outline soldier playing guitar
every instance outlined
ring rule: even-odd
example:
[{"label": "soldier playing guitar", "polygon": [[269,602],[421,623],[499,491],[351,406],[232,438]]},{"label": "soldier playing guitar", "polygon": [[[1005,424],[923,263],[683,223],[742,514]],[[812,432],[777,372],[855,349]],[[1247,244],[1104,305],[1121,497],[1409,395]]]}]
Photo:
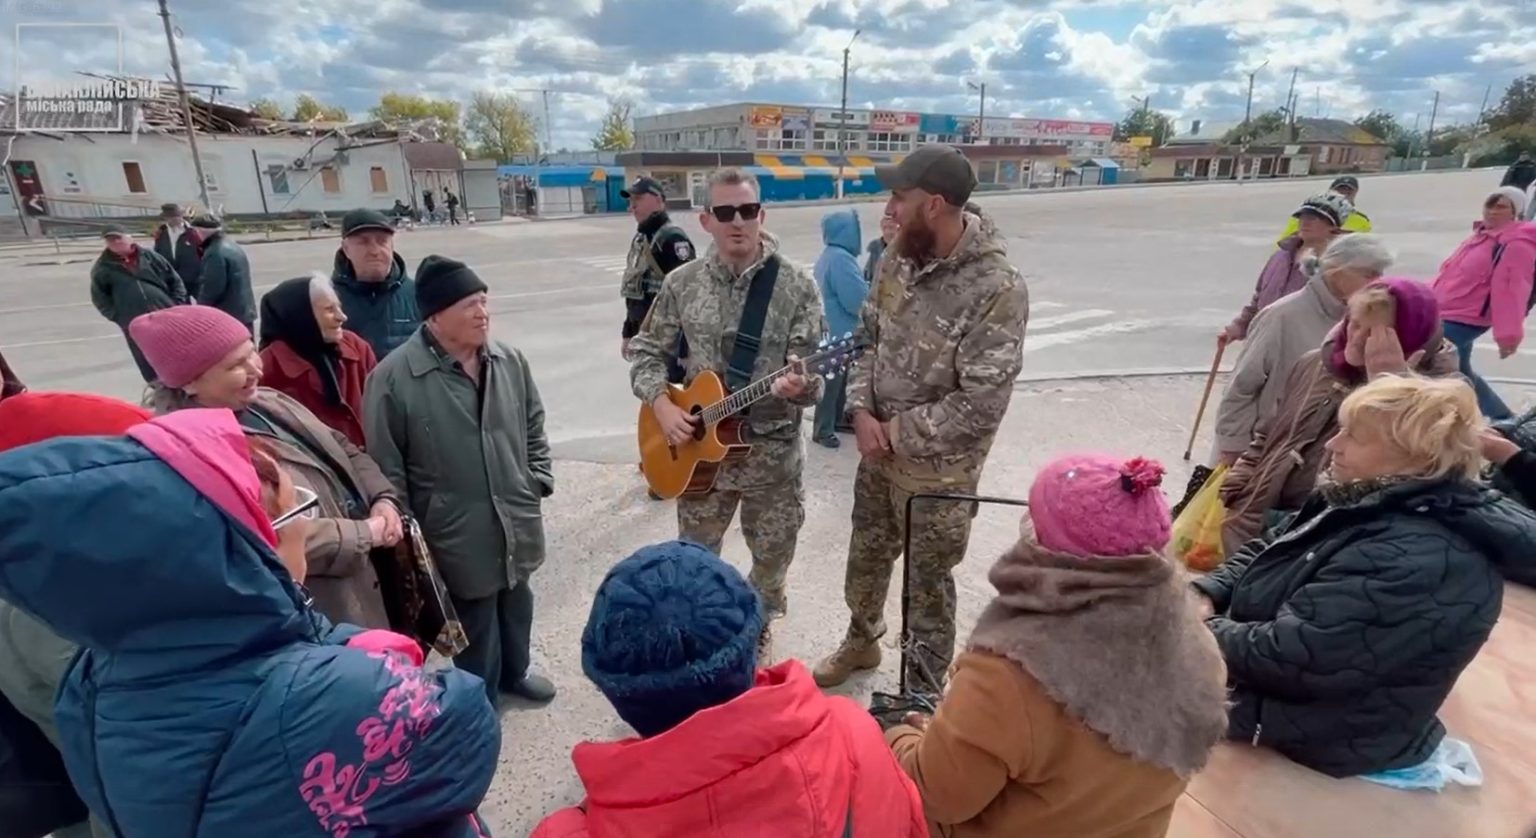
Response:
[{"label": "soldier playing guitar", "polygon": [[[668,399],[667,362],[682,335],[691,349],[684,361],[686,382],[706,370],[719,374],[733,391],[814,353],[823,332],[823,316],[816,285],[809,273],[779,256],[777,240],[761,229],[765,215],[756,178],[737,169],[724,169],[710,177],[708,206],[700,221],[714,241],[704,258],[682,265],[667,275],[647,320],[630,343],[632,390],[651,407],[667,440],[677,446],[696,436],[699,421]],[[718,552],[739,505],[743,533],[753,558],[750,577],[771,620],[786,613],[785,581],[803,519],[801,412],[817,402],[823,385],[819,375],[792,371],[773,380],[771,396],[757,401],[744,415],[751,449],[744,458],[721,464],[712,491],[678,497],[679,535]]]}]

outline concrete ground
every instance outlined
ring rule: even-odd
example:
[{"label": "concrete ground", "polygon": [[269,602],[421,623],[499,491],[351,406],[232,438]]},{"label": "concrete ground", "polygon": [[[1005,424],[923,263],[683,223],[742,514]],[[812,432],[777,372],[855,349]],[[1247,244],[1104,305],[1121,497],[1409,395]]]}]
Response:
[{"label": "concrete ground", "polygon": [[[1033,309],[1024,365],[1029,378],[1111,372],[1107,379],[1020,383],[986,472],[983,492],[1021,498],[1037,468],[1058,453],[1085,449],[1157,457],[1170,467],[1164,489],[1179,495],[1190,468],[1180,458],[1202,385],[1200,376],[1120,377],[1125,370],[1208,367],[1216,330],[1242,306],[1287,214],[1315,185],[1261,183],[982,198],[1008,237],[1012,259],[1030,277]],[[633,401],[619,354],[617,274],[632,224],[620,217],[401,233],[397,246],[412,266],[431,251],[466,259],[491,284],[496,335],[527,352],[542,391],[556,455],[558,490],[547,506],[549,559],[537,576],[536,661],[563,690],[550,708],[513,707],[504,714],[502,766],[483,810],[499,836],[525,835],[541,815],[582,797],[567,755],[577,741],[626,735],[626,730],[580,671],[579,637],[593,592],[610,566],[638,545],[675,536],[672,506],[649,501],[634,467]],[[37,264],[37,256],[0,256],[0,349],[33,388],[89,390],[134,399],[141,388],[120,335],[92,311],[86,294],[89,263]],[[791,611],[777,634],[777,654],[812,661],[835,647],[847,619],[841,592],[856,454],[851,444],[835,452],[811,446],[807,468],[807,520],[790,580]],[[1361,203],[1400,256],[1400,273],[1426,278],[1466,233],[1496,175],[1478,172],[1366,179]],[[1204,800],[1182,804],[1174,835],[1360,835],[1366,821],[1311,821],[1307,812],[1276,812],[1240,827]],[[1019,514],[1014,509],[988,507],[978,517],[970,553],[958,571],[962,637],[991,592],[984,576],[991,561],[1016,537]],[[249,246],[259,287],[331,264],[334,239]],[[818,253],[820,208],[768,208],[768,221],[790,257],[808,263]],[[1402,835],[1512,834],[1517,823],[1463,798],[1454,831],[1397,831]],[[1484,372],[1536,380],[1535,346],[1505,362],[1485,350],[1477,359]],[[891,654],[878,672],[852,682],[842,691],[860,701],[895,684],[896,659]],[[1507,400],[1522,407],[1536,401],[1536,388],[1504,385]],[[727,558],[745,569],[747,558],[738,531],[727,540]],[[866,232],[875,229],[877,206],[861,206]],[[702,243],[696,218],[679,220]],[[1503,769],[1489,765],[1491,793]],[[887,610],[893,627],[898,613],[894,595]],[[1203,433],[1196,460],[1210,445]]]}]

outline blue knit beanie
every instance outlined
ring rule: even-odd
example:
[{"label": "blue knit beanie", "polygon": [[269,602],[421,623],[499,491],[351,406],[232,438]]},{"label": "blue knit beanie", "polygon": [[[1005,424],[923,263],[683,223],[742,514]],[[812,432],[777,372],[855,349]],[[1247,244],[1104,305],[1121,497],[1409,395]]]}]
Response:
[{"label": "blue knit beanie", "polygon": [[582,638],[582,669],[614,707],[619,716],[645,738],[667,731],[702,709],[723,704],[749,690],[755,678],[757,644],[763,621],[757,594],[736,569],[705,548],[689,542],[673,541],[645,547],[612,567],[598,590]]}]

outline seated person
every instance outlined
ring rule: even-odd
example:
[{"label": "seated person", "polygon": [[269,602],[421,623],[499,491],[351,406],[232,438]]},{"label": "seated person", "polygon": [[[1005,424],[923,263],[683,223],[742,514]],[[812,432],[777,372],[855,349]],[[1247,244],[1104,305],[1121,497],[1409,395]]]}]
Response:
[{"label": "seated person", "polygon": [[1457,359],[1454,347],[1442,337],[1436,300],[1428,286],[1410,279],[1388,278],[1374,282],[1350,298],[1345,319],[1328,335],[1322,347],[1303,355],[1292,368],[1273,416],[1255,430],[1254,439],[1224,477],[1220,494],[1226,513],[1223,529],[1223,552],[1228,557],[1286,513],[1299,507],[1313,489],[1325,455],[1324,445],[1335,429],[1338,406],[1349,392],[1379,374],[1413,372],[1439,377],[1457,374]]},{"label": "seated person", "polygon": [[1536,576],[1536,513],[1478,482],[1482,420],[1473,390],[1464,380],[1385,376],[1352,392],[1340,407],[1338,429],[1326,445],[1333,458],[1327,478],[1274,542],[1251,542],[1219,568],[1192,584],[1208,599],[1209,625],[1227,663],[1231,700],[1229,737],[1272,749],[1305,766],[1337,778],[1416,766],[1428,759],[1447,732],[1435,715],[1462,671],[1479,651],[1500,615],[1504,577],[1529,584]]},{"label": "seated person", "polygon": [[675,541],[646,547],[612,567],[597,592],[581,642],[583,670],[640,738],[577,744],[571,757],[589,796],[581,806],[553,813],[533,832],[533,838],[629,836],[748,836],[927,838],[918,795],[883,742],[875,719],[850,700],[821,694],[804,665],[792,660],[757,671],[756,650],[764,619],[758,596],[735,568],[697,544]]},{"label": "seated person", "polygon": [[965,652],[956,659],[948,689],[931,722],[916,714],[886,734],[890,745],[920,791],[933,834],[957,838],[1012,838],[1016,836],[1070,836],[1074,838],[1158,838],[1167,832],[1175,804],[1227,727],[1221,657],[1201,623],[1183,571],[1164,555],[1172,524],[1160,490],[1163,468],[1142,458],[1124,462],[1096,455],[1060,458],[1040,471],[1030,491],[1030,510],[1020,542],[994,565],[988,577],[999,592],[980,617]]},{"label": "seated person", "polygon": [[119,836],[146,836],[415,835],[443,838],[479,838],[485,833],[475,812],[490,785],[499,753],[499,726],[479,680],[456,669],[424,672],[416,643],[396,634],[332,626],[313,610],[288,569],[304,551],[309,506],[284,477],[268,496],[276,517],[262,507],[263,489],[245,437],[229,410],[193,409],[133,426],[125,436],[55,439],[0,454],[0,595],[83,648],[68,670],[54,706],[65,764],[92,813]]},{"label": "seated person", "polygon": [[1498,423],[1494,428],[1483,430],[1481,444],[1483,456],[1493,467],[1491,484],[1528,506],[1536,509],[1536,409],[1516,419]]}]

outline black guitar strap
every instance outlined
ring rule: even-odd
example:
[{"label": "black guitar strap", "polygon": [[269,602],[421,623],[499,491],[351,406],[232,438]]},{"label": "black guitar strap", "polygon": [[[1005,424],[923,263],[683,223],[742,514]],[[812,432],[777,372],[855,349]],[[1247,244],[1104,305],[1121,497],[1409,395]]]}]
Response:
[{"label": "black guitar strap", "polygon": [[751,383],[755,362],[760,351],[762,333],[780,266],[780,259],[775,255],[768,259],[752,278],[726,370],[725,382],[728,392],[736,392]]}]

